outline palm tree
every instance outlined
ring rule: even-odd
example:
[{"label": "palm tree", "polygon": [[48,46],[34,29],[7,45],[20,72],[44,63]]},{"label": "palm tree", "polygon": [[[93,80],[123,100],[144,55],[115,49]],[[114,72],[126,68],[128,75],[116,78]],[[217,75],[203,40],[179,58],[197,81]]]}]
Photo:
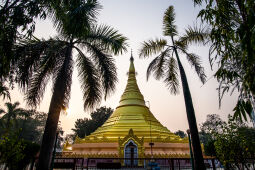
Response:
[{"label": "palm tree", "polygon": [[[78,74],[81,84],[81,88],[83,92],[84,105],[84,109],[90,109],[95,107],[100,102],[102,97],[107,97],[115,89],[115,85],[117,81],[116,70],[114,60],[111,54],[119,54],[126,50],[126,42],[127,38],[123,36],[111,27],[104,25],[97,26],[95,21],[98,10],[100,6],[96,0],[73,0],[63,1],[59,0],[55,5],[55,10],[51,12],[56,27],[60,34],[59,36],[47,40],[34,38],[20,43],[16,48],[15,53],[19,60],[17,64],[18,80],[20,85],[26,92],[26,99],[29,105],[33,106],[37,106],[43,97],[46,85],[52,77],[52,95],[46,124],[41,147],[38,165],[38,170],[48,170],[49,168],[59,117],[61,110],[67,108],[71,89],[73,68],[75,63],[78,70]],[[83,50],[87,51],[84,54]]]},{"label": "palm tree", "polygon": [[[184,69],[180,60],[179,52],[185,54],[189,63],[193,66],[203,84],[206,80],[206,76],[204,73],[204,69],[201,65],[200,57],[193,53],[189,53],[187,50],[187,38],[191,38],[196,42],[205,41],[205,35],[204,30],[199,28],[195,29],[190,28],[186,30],[186,34],[182,37],[178,37],[177,28],[175,24],[175,15],[173,6],[170,6],[166,11],[164,15],[163,22],[163,35],[170,37],[172,43],[171,45],[167,44],[167,40],[163,39],[150,40],[142,44],[142,48],[140,50],[140,57],[146,57],[160,53],[157,57],[155,57],[149,65],[147,71],[147,81],[152,72],[157,80],[164,78],[164,81],[170,89],[171,93],[176,94],[178,93],[179,86],[178,75],[178,69],[180,74],[185,102],[188,121],[192,139],[192,143],[194,152],[195,164],[196,169],[202,170],[205,169],[200,142],[199,139],[197,125],[191,96],[186,76]],[[180,39],[175,40],[176,36]]]},{"label": "palm tree", "polygon": [[1,121],[2,120],[5,127],[5,133],[9,133],[9,131],[11,127],[14,124],[11,122],[14,122],[16,127],[17,127],[17,118],[18,116],[22,116],[24,114],[24,110],[18,107],[21,104],[18,102],[16,102],[13,104],[9,102],[5,103],[5,105],[7,109],[6,111],[2,109],[0,109],[0,115],[3,114],[5,114],[1,117]]}]

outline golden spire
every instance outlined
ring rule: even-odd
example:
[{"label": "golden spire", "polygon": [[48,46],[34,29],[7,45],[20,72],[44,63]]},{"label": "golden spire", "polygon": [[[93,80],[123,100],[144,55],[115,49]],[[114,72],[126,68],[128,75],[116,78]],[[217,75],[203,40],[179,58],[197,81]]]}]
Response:
[{"label": "golden spire", "polygon": [[130,65],[128,75],[127,85],[123,94],[121,97],[119,107],[125,106],[128,105],[140,105],[145,106],[145,103],[143,95],[141,93],[137,84],[136,78],[136,74],[134,64],[134,59],[131,51]]}]

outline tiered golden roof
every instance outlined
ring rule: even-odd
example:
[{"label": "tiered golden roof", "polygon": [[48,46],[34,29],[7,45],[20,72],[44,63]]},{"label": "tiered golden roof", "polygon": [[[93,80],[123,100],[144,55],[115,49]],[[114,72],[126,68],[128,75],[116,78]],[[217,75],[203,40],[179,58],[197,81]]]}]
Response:
[{"label": "tiered golden roof", "polygon": [[77,139],[75,143],[79,143],[102,142],[117,142],[125,137],[129,132],[131,128],[134,134],[145,142],[150,142],[151,140],[154,142],[180,143],[187,143],[186,139],[182,139],[178,136],[172,133],[157,120],[146,105],[144,98],[139,89],[136,79],[136,74],[134,64],[134,60],[131,54],[130,65],[128,75],[127,85],[123,94],[120,100],[119,105],[106,122],[93,133],[83,139]]}]

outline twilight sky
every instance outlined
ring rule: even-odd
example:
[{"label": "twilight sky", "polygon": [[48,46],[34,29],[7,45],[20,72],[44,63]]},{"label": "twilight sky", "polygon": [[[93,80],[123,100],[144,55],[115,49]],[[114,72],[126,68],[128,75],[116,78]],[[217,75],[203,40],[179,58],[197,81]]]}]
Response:
[{"label": "twilight sky", "polygon": [[[186,26],[196,24],[196,17],[199,9],[194,7],[192,0],[100,0],[100,4],[104,7],[100,11],[98,18],[98,23],[112,26],[129,39],[128,42],[129,45],[128,52],[120,56],[115,57],[119,81],[115,93],[105,101],[102,102],[100,106],[107,106],[114,109],[118,106],[119,100],[125,88],[127,80],[127,73],[129,65],[130,51],[133,49],[134,62],[137,73],[138,71],[137,79],[138,85],[144,97],[145,101],[149,101],[151,111],[159,121],[171,131],[184,130],[188,129],[187,117],[181,88],[180,94],[175,96],[171,95],[164,83],[156,80],[152,77],[146,82],[146,70],[149,63],[153,57],[148,59],[139,59],[138,54],[138,50],[141,46],[142,42],[151,38],[162,37],[162,23],[163,15],[168,6],[173,5],[176,13],[176,23],[181,34]],[[200,55],[208,78],[208,82],[204,86],[199,80],[194,70],[185,60],[185,56],[180,56],[184,66],[187,75],[193,101],[198,125],[205,121],[207,114],[220,114],[222,118],[226,118],[227,114],[231,113],[237,100],[237,95],[227,95],[224,97],[221,109],[219,109],[218,99],[217,82],[212,76],[214,72],[210,68],[208,61],[208,47],[196,46],[192,46],[189,50]],[[73,128],[75,120],[79,118],[89,117],[89,112],[84,112],[83,105],[82,94],[77,76],[77,70],[74,71],[71,98],[69,105],[69,114],[60,117],[62,127],[66,133],[72,133],[71,128]],[[50,19],[46,21],[38,21],[35,34],[38,37],[42,37],[46,39],[57,34],[51,24]],[[48,85],[43,100],[38,109],[47,113],[51,97],[51,85]],[[26,105],[22,95],[16,87],[11,93],[12,102],[18,101],[21,103],[21,107],[25,107]],[[0,100],[0,106],[2,108],[5,101]]]}]

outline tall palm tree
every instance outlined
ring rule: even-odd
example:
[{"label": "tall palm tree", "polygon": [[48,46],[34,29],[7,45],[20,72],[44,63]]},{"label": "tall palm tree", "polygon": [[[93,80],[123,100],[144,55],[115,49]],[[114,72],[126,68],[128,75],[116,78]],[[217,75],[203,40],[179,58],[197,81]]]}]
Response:
[{"label": "tall palm tree", "polygon": [[72,80],[73,68],[75,63],[78,70],[78,76],[81,83],[81,88],[83,92],[84,105],[84,109],[90,109],[95,107],[100,102],[102,97],[107,97],[115,88],[117,80],[115,63],[111,54],[119,54],[126,50],[126,42],[127,38],[123,36],[111,27],[104,25],[96,26],[96,16],[100,7],[96,0],[64,0],[66,1],[57,0],[55,6],[55,10],[51,11],[55,26],[61,35],[45,40],[34,39],[22,42],[16,48],[16,54],[19,59],[17,67],[19,85],[26,91],[26,99],[29,105],[35,106],[39,104],[43,96],[47,84],[52,77],[52,95],[46,124],[41,147],[38,165],[38,170],[48,170],[49,168],[60,112],[68,106],[70,95]]},{"label": "tall palm tree", "polygon": [[[177,28],[175,24],[175,15],[173,6],[170,6],[166,11],[164,15],[163,22],[163,34],[171,39],[171,44],[167,44],[167,40],[163,39],[150,40],[142,44],[142,48],[140,50],[140,57],[147,57],[153,55],[160,54],[156,57],[155,57],[149,65],[147,71],[147,81],[152,72],[157,80],[163,78],[170,90],[172,94],[177,94],[179,88],[178,73],[178,69],[180,75],[182,84],[185,103],[188,121],[192,139],[192,143],[194,152],[195,166],[197,170],[201,170],[205,169],[201,147],[199,139],[197,126],[196,119],[191,96],[186,76],[184,69],[180,60],[179,52],[183,53],[186,57],[189,62],[194,68],[203,84],[205,82],[206,76],[204,72],[204,69],[201,65],[200,57],[193,53],[189,53],[187,50],[187,43],[186,39],[191,38],[195,41],[204,41],[205,35],[204,30],[199,28],[195,29],[190,28],[186,30],[186,34],[182,37],[178,36]],[[176,37],[180,39],[176,40]]]},{"label": "tall palm tree", "polygon": [[17,128],[17,118],[18,116],[22,116],[24,114],[24,110],[23,109],[18,107],[20,104],[19,102],[16,102],[13,104],[9,102],[5,103],[5,105],[7,109],[7,110],[0,109],[0,115],[3,114],[5,114],[1,117],[1,121],[2,120],[5,127],[5,133],[9,133],[9,131],[12,125],[13,125],[13,121],[15,124],[14,124]]}]

